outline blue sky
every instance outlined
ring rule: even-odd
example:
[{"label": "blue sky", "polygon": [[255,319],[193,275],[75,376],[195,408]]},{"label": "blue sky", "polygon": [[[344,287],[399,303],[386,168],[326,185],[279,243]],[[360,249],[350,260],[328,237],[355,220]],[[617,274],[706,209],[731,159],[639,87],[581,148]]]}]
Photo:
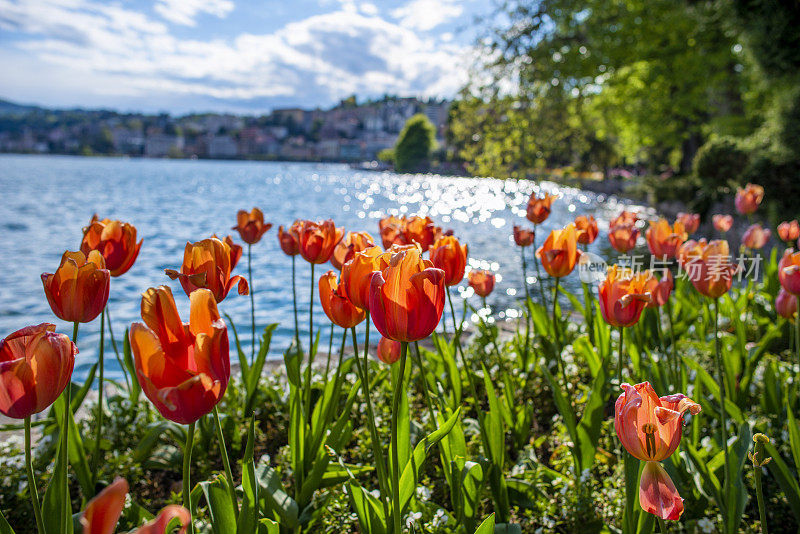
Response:
[{"label": "blue sky", "polygon": [[0,98],[54,107],[97,107],[152,112],[229,111],[239,113],[258,113],[280,106],[325,107],[352,93],[364,98],[389,93],[404,96],[452,96],[466,79],[476,30],[472,24],[474,16],[486,14],[491,5],[485,0],[288,0],[284,1],[230,0],[0,0]]}]

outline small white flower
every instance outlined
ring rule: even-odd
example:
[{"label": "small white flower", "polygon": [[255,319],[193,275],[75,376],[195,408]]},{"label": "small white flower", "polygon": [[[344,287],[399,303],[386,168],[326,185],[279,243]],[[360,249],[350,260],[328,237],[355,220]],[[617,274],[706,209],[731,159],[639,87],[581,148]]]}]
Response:
[{"label": "small white flower", "polygon": [[422,512],[410,512],[406,518],[405,524],[407,528],[411,529],[417,524],[422,517]]},{"label": "small white flower", "polygon": [[590,470],[588,469],[584,469],[581,473],[580,478],[580,482],[582,483],[586,483],[589,479],[591,475]]},{"label": "small white flower", "polygon": [[697,527],[701,529],[704,534],[709,534],[713,533],[715,529],[714,524],[710,519],[706,518],[702,518],[697,521]]},{"label": "small white flower", "polygon": [[449,519],[449,518],[444,510],[440,508],[436,512],[432,520],[432,525],[435,527],[440,527],[446,525]]},{"label": "small white flower", "polygon": [[525,466],[521,464],[517,464],[512,467],[510,474],[513,476],[518,476],[522,475],[525,471]]},{"label": "small white flower", "polygon": [[424,502],[429,500],[431,496],[431,491],[427,487],[421,486],[416,487],[416,493],[417,499]]}]

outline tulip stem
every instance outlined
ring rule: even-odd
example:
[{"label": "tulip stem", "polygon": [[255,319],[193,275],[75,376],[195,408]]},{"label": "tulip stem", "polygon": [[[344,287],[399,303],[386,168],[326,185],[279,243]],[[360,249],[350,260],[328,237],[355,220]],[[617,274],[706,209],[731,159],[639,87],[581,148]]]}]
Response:
[{"label": "tulip stem", "polygon": [[223,433],[217,405],[214,405],[213,412],[215,421],[216,431],[225,472],[228,483],[228,488],[235,516],[238,518],[238,512],[239,512],[235,489],[235,484],[228,456]]},{"label": "tulip stem", "polygon": [[365,347],[363,365],[359,355],[356,331],[355,327],[351,327],[354,353],[354,357],[359,375],[362,383],[362,390],[364,394],[367,410],[367,421],[372,443],[374,460],[379,481],[379,485],[381,493],[381,502],[383,506],[385,518],[389,516],[389,507],[387,499],[388,495],[388,489],[386,485],[386,469],[383,459],[383,452],[381,448],[372,405],[370,389],[368,355]]},{"label": "tulip stem", "polygon": [[533,258],[536,271],[537,283],[540,290],[541,301],[543,306],[547,306],[547,303],[543,286],[543,280],[541,276],[540,271],[538,259],[536,255],[536,231],[538,225],[534,224],[534,235],[532,247],[533,253]]},{"label": "tulip stem", "polygon": [[299,349],[300,344],[299,331],[298,313],[297,306],[296,283],[295,268],[296,258],[293,254],[292,259],[292,282],[293,302],[293,306],[295,329],[295,339],[297,343]]},{"label": "tulip stem", "polygon": [[426,370],[423,364],[419,348],[418,342],[414,341],[415,349],[415,357],[420,370],[420,375],[422,379],[422,386],[424,391],[424,395],[430,414],[432,424],[434,429],[438,427],[434,406],[430,394]]},{"label": "tulip stem", "polygon": [[[329,339],[329,348],[324,378],[326,383],[327,383],[329,375],[331,359],[332,357],[332,351],[334,331],[334,324],[335,323],[331,322],[330,334]],[[346,330],[345,332],[345,338],[346,336]]]},{"label": "tulip stem", "polygon": [[[720,353],[719,334],[719,298],[714,298],[715,336],[715,356],[720,392],[719,398],[720,420],[720,435],[721,443],[724,453],[724,462],[723,495],[728,496],[729,472],[729,458],[727,438],[727,426],[726,422],[727,418],[725,403],[727,396],[727,390],[724,372],[724,368]],[[719,504],[724,517],[726,517],[726,502],[719,503]]]},{"label": "tulip stem", "polygon": [[797,304],[795,314],[795,319],[796,341],[796,347],[798,362],[800,362],[800,295],[797,295],[796,300]]},{"label": "tulip stem", "polygon": [[308,361],[305,374],[305,415],[307,423],[311,424],[311,397],[312,367],[314,354],[313,319],[313,315],[315,271],[315,264],[311,263],[310,289],[309,310],[309,334]]},{"label": "tulip stem", "polygon": [[401,517],[401,507],[399,491],[399,476],[398,433],[398,415],[401,395],[404,383],[404,377],[408,347],[408,342],[401,342],[401,352],[400,363],[397,382],[394,390],[391,417],[391,455],[392,460],[391,471],[392,497],[393,507],[392,505],[393,534],[402,534]]},{"label": "tulip stem", "polygon": [[41,507],[32,463],[31,446],[31,424],[30,415],[24,418],[25,442],[25,454],[28,483],[28,487],[34,512],[38,534],[44,534],[45,532],[42,516]]},{"label": "tulip stem", "polygon": [[675,385],[678,391],[683,391],[680,367],[676,352],[676,345],[671,304],[671,299],[667,296],[666,303],[666,315],[667,315],[670,332],[670,352],[673,366],[675,370],[676,378],[680,383]]},{"label": "tulip stem", "polygon": [[183,454],[183,478],[182,482],[183,498],[183,506],[189,511],[190,517],[188,530],[190,534],[194,533],[194,528],[192,516],[193,510],[191,504],[191,498],[190,494],[191,490],[190,477],[192,448],[196,422],[192,422],[188,424],[187,432],[187,436]]},{"label": "tulip stem", "polygon": [[557,354],[557,361],[565,390],[566,391],[568,387],[568,382],[562,356],[562,348],[557,313],[558,297],[560,278],[556,277],[553,292],[553,304],[552,309],[553,325]]},{"label": "tulip stem", "polygon": [[666,523],[664,519],[659,516],[656,516],[659,524],[659,531],[662,533],[666,533],[668,532],[668,528]]},{"label": "tulip stem", "polygon": [[762,534],[768,534],[768,530],[766,518],[766,512],[763,493],[762,480],[762,465],[758,465],[754,463],[754,482],[755,482],[760,524]]},{"label": "tulip stem", "polygon": [[621,388],[622,382],[623,358],[624,348],[624,327],[620,326],[618,330],[619,330],[619,346],[618,355],[617,378],[617,383]]},{"label": "tulip stem", "polygon": [[104,345],[105,323],[105,306],[101,313],[101,323],[99,353],[98,360],[99,372],[98,393],[96,423],[95,436],[95,448],[92,455],[91,469],[93,482],[97,482],[98,465],[101,458],[101,447],[103,420],[104,415],[103,406],[104,382]]},{"label": "tulip stem", "polygon": [[112,322],[110,315],[110,311],[106,305],[106,317],[109,333],[109,335],[115,355],[123,375],[126,385],[127,390],[131,391],[131,385],[128,374],[128,370],[120,355],[113,331]]},{"label": "tulip stem", "polygon": [[252,256],[252,245],[248,243],[248,275],[249,289],[251,304],[251,364],[252,366],[255,356],[255,336],[256,338],[255,317],[254,290],[252,272],[252,266],[251,262]]},{"label": "tulip stem", "polygon": [[[70,524],[72,520],[72,505],[69,491],[68,470],[68,453],[70,417],[71,413],[71,377],[67,382],[64,392],[64,415],[62,428],[63,440],[61,445],[60,458],[63,476],[63,487],[64,505],[62,523],[62,532],[69,532]],[[75,321],[73,325],[73,333],[72,338],[73,344],[77,345],[79,322]]]},{"label": "tulip stem", "polygon": [[523,360],[526,370],[528,361],[529,353],[530,327],[530,309],[529,307],[530,297],[527,278],[527,263],[525,258],[524,247],[520,247],[521,253],[523,277],[523,285],[525,292],[525,297],[526,297],[524,309],[526,323],[525,340]]}]

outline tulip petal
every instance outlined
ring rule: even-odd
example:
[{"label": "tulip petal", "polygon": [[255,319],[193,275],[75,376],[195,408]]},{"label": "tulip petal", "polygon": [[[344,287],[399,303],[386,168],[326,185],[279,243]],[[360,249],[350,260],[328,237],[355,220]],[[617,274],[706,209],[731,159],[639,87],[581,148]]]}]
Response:
[{"label": "tulip petal", "polygon": [[191,519],[189,511],[182,506],[173,504],[174,505],[168,505],[161,510],[156,518],[139,528],[135,534],[166,534],[167,528],[174,519],[178,519],[180,526],[180,532],[184,533]]},{"label": "tulip petal", "polygon": [[639,498],[642,509],[665,520],[679,520],[684,510],[683,501],[668,474],[658,462],[648,461],[643,469],[639,489]]},{"label": "tulip petal", "polygon": [[88,503],[80,521],[82,525],[84,534],[113,534],[116,529],[117,523],[124,507],[125,499],[129,489],[127,480],[117,477],[114,482],[102,491]]}]

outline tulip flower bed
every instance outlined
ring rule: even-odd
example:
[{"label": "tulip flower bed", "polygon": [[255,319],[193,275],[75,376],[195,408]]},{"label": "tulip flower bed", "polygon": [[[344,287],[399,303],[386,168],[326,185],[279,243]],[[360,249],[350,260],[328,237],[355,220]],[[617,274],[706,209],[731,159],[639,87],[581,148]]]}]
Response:
[{"label": "tulip flower bed", "polygon": [[[512,232],[524,273],[518,317],[501,323],[490,305],[496,274],[467,268],[467,236],[451,236],[426,217],[388,217],[380,221],[379,247],[367,231],[346,233],[332,222],[298,221],[276,233],[293,272],[294,338],[277,367],[267,361],[274,325],[256,325],[254,290],[260,284],[249,254],[271,228],[260,210],[238,212],[236,229],[247,247],[247,275],[234,274],[245,250],[230,237],[187,243],[181,267],[167,270],[141,297],[141,319],[115,338],[107,308],[110,277],[124,276],[141,250],[133,225],[94,218],[85,230],[80,252],[65,252],[55,273],[42,275],[44,294],[56,316],[75,325],[69,336],[45,321],[10,334],[0,342],[0,412],[21,422],[4,427],[8,437],[0,446],[0,533],[212,532],[216,533],[357,532],[381,534],[415,532],[796,532],[800,521],[800,436],[797,380],[800,357],[800,253],[773,248],[755,277],[742,268],[770,239],[770,230],[755,224],[746,233],[737,259],[726,240],[689,239],[699,230],[700,218],[692,213],[647,224],[625,211],[609,223],[608,240],[622,256],[598,277],[587,266],[599,259],[584,251],[600,234],[594,217],[581,215],[535,244],[556,197],[532,195],[526,214],[533,228],[517,224]],[[71,377],[82,323],[101,320],[100,358],[83,384]],[[757,210],[764,192],[752,184],[736,195],[736,211],[749,217]],[[237,293],[250,296],[251,317],[229,318],[220,308]],[[126,372],[124,384],[109,384],[104,375],[104,354],[112,349]],[[658,268],[639,269],[631,259],[643,241]],[[795,220],[776,228],[787,247],[800,239],[800,228]],[[466,279],[477,299],[454,298],[451,289]],[[245,350],[235,326],[250,322],[252,350]],[[297,303],[295,283],[312,284],[311,302]],[[720,214],[713,217],[715,232],[725,235],[734,217]],[[583,294],[571,294],[563,281],[581,275]],[[321,306],[331,323],[313,324],[313,307]],[[189,317],[179,315],[177,301],[189,302]],[[370,341],[369,323],[383,336]],[[335,270],[315,270],[329,261]]]}]

